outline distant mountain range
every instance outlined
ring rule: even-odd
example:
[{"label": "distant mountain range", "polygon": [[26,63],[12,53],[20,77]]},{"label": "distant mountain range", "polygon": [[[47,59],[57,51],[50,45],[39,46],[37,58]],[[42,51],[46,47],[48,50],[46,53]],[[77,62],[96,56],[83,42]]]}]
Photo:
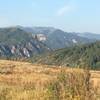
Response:
[{"label": "distant mountain range", "polygon": [[[41,39],[41,42],[45,43],[49,48],[50,46],[50,48],[55,50],[56,49],[65,48],[63,47],[68,47],[81,44],[89,43],[93,42],[97,40],[96,38],[90,38],[90,37],[86,35],[86,36],[85,38],[85,34],[81,36],[81,33],[77,33],[71,32],[73,33],[69,32],[65,32],[59,29],[56,29],[52,27],[32,27],[34,28],[30,27],[21,27],[19,26],[21,29],[27,32],[33,33],[34,36],[39,36],[40,34],[42,38],[43,36],[43,42]],[[93,35],[95,35],[94,33]],[[93,37],[92,35],[91,37]],[[99,36],[100,38],[100,35]]]},{"label": "distant mountain range", "polygon": [[59,49],[67,47],[71,47],[77,45],[85,44],[89,43],[94,42],[100,38],[100,35],[92,34],[87,35],[86,33],[83,34],[79,33],[75,33],[65,32],[59,29],[57,29],[50,27],[29,27],[15,26],[17,27],[4,28],[0,28],[0,57],[31,57],[36,54],[39,54],[51,51],[54,50],[52,51]]},{"label": "distant mountain range", "polygon": [[91,33],[87,32],[83,33],[77,33],[78,36],[83,37],[90,39],[100,40],[100,34]]}]

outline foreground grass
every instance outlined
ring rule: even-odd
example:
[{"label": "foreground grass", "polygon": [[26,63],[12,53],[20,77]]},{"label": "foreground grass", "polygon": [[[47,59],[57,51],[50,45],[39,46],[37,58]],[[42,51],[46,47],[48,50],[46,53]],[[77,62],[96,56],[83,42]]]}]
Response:
[{"label": "foreground grass", "polygon": [[28,63],[22,62],[17,62],[1,60],[0,63],[0,100],[100,100],[100,72],[93,71],[89,72],[88,70],[75,69],[63,68],[59,68],[55,66],[39,65],[33,65]]}]

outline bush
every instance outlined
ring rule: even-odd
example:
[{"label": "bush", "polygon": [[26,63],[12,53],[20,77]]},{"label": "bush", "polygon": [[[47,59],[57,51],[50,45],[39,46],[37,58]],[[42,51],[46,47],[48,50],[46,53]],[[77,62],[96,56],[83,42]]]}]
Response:
[{"label": "bush", "polygon": [[81,71],[77,72],[75,71],[67,73],[65,71],[61,71],[61,73],[57,76],[57,80],[56,80],[53,82],[49,84],[48,88],[48,92],[49,98],[48,100],[94,100],[92,93],[92,90],[90,82],[90,75],[89,71],[85,70],[84,72],[79,72]]}]

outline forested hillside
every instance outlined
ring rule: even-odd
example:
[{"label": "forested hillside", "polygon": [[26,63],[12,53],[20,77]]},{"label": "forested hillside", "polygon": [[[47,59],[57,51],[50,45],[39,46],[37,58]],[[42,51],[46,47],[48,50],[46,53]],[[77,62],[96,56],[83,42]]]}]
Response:
[{"label": "forested hillside", "polygon": [[42,55],[38,57],[34,60],[32,61],[35,62],[45,64],[61,65],[75,67],[91,67],[93,69],[100,69],[100,42],[95,42],[95,43],[83,45],[73,47],[69,48],[66,48],[54,51],[53,53],[47,53],[49,54]]},{"label": "forested hillside", "polygon": [[37,54],[45,52],[50,50],[45,44],[40,41],[37,40],[39,39],[34,38],[31,33],[26,32],[22,30],[19,28],[11,27],[13,28],[0,28],[0,58],[8,58],[10,59],[12,57],[19,57],[17,58],[21,57],[25,58],[26,57],[30,57],[34,54]]}]

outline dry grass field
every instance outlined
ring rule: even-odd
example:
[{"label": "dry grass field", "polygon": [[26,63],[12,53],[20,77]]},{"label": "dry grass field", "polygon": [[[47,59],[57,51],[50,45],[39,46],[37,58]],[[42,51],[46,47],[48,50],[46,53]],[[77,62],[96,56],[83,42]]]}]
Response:
[{"label": "dry grass field", "polygon": [[[90,71],[91,76],[89,73],[84,71],[81,69],[62,68],[58,66],[39,65],[34,65],[30,63],[24,62],[9,61],[5,60],[0,60],[0,100],[100,100],[100,71]],[[90,76],[90,81],[89,79]]]}]

